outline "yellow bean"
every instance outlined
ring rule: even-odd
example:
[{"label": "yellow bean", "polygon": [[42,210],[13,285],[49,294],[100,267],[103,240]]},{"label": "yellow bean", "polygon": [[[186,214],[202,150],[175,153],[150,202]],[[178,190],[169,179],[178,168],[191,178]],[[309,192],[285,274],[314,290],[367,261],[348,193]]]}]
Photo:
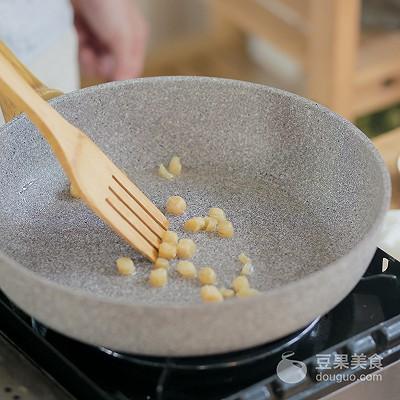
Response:
[{"label": "yellow bean", "polygon": [[179,261],[177,265],[176,269],[179,274],[185,278],[195,278],[197,275],[197,271],[193,263],[192,263],[188,261]]},{"label": "yellow bean", "polygon": [[215,284],[217,279],[215,271],[210,267],[204,267],[199,269],[199,280],[201,284],[206,285],[210,285]]},{"label": "yellow bean", "polygon": [[178,236],[176,232],[171,231],[167,231],[163,234],[162,241],[165,242],[172,244],[176,246],[178,242]]},{"label": "yellow bean", "polygon": [[168,213],[175,215],[181,215],[185,213],[187,206],[186,202],[185,201],[182,197],[178,196],[172,196],[168,198],[166,205],[166,209]]},{"label": "yellow bean", "polygon": [[168,180],[172,180],[174,177],[174,175],[173,175],[169,172],[168,171],[163,164],[160,164],[158,172],[159,176]]},{"label": "yellow bean", "polygon": [[153,269],[150,273],[149,278],[149,282],[152,287],[164,287],[167,283],[168,278],[167,277],[167,272],[164,268],[161,268],[157,269]]},{"label": "yellow bean", "polygon": [[239,276],[235,278],[232,283],[232,288],[236,291],[234,292],[239,292],[240,290],[247,289],[250,287],[247,277],[243,276]]},{"label": "yellow bean", "polygon": [[196,251],[196,244],[190,239],[180,239],[178,243],[177,250],[177,254],[178,258],[184,259],[188,259],[193,257],[193,256]]},{"label": "yellow bean", "polygon": [[208,303],[209,302],[222,302],[224,298],[223,297],[219,290],[214,286],[210,285],[206,285],[201,287],[200,292],[201,297],[203,301],[204,302]]},{"label": "yellow bean", "polygon": [[159,257],[162,258],[169,260],[175,258],[177,253],[177,247],[174,245],[166,242],[162,242],[159,248]]},{"label": "yellow bean", "polygon": [[251,263],[251,259],[242,252],[238,257],[239,260],[243,265]]},{"label": "yellow bean", "polygon": [[135,267],[133,262],[131,258],[127,257],[121,257],[116,260],[116,264],[118,272],[121,275],[127,276],[135,273]]},{"label": "yellow bean", "polygon": [[170,161],[168,169],[170,173],[174,175],[174,176],[178,176],[181,174],[182,166],[180,160],[180,158],[174,155]]},{"label": "yellow bean", "polygon": [[226,238],[232,238],[234,235],[234,229],[232,223],[229,221],[221,221],[223,222],[219,222],[217,229],[220,236]]}]

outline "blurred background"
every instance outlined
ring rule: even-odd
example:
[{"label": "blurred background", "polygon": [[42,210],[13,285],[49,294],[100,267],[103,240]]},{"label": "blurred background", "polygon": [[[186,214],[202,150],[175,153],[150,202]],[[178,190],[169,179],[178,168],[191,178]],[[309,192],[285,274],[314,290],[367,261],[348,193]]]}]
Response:
[{"label": "blurred background", "polygon": [[[175,75],[206,75],[254,81],[289,90],[322,103],[356,123],[368,136],[372,137],[400,126],[400,0],[136,0],[150,24],[150,36],[144,72],[144,76]],[[96,77],[86,76],[81,79],[84,87],[99,81]]]}]

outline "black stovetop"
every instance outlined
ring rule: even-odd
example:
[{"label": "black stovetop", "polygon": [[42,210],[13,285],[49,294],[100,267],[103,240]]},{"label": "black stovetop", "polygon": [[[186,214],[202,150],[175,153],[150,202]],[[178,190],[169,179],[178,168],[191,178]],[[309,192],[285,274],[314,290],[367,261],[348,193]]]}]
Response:
[{"label": "black stovetop", "polygon": [[[383,367],[400,359],[400,263],[382,251],[378,249],[366,273],[350,294],[335,308],[303,329],[283,339],[247,350],[223,355],[183,358],[162,358],[120,354],[109,349],[92,347],[63,336],[45,327],[22,312],[0,293],[0,334],[15,345],[18,349],[74,396],[79,399],[137,400],[164,399],[208,399],[254,399],[258,400],[284,398],[300,393],[304,393],[303,399],[316,399],[339,388],[345,382],[318,383],[316,378],[316,354],[377,354],[381,357]],[[291,385],[283,383],[276,375],[276,367],[283,353],[288,351],[295,352],[295,359],[304,361],[308,368],[307,378],[298,384]],[[382,258],[389,259],[388,268],[382,273]]]}]

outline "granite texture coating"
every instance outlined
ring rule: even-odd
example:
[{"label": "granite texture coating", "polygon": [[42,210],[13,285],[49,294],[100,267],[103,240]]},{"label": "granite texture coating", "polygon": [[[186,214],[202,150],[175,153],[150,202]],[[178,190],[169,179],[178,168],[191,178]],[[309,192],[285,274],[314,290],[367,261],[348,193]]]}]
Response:
[{"label": "granite texture coating", "polygon": [[[67,119],[87,133],[163,211],[166,199],[172,195],[181,195],[187,202],[189,211],[183,216],[170,218],[171,226],[180,236],[193,238],[199,248],[193,260],[196,266],[213,265],[220,285],[228,286],[241,269],[237,256],[243,251],[252,258],[256,270],[250,278],[251,285],[264,293],[256,298],[226,301],[222,304],[201,305],[198,283],[181,279],[172,270],[166,289],[149,288],[146,280],[151,266],[113,233],[79,201],[69,197],[67,180],[45,141],[25,117],[18,118],[0,129],[0,230],[0,286],[11,299],[50,327],[83,341],[132,353],[160,355],[192,355],[217,353],[249,347],[279,338],[303,326],[338,303],[354,286],[366,268],[375,250],[377,234],[390,198],[390,184],[384,164],[370,141],[353,125],[321,106],[291,94],[256,84],[212,78],[174,78],[143,79],[108,84],[75,92],[56,99],[53,104]],[[181,228],[184,221],[193,216],[205,215],[210,207],[222,207],[236,228],[234,239],[222,239],[205,233],[187,234]],[[184,167],[182,176],[171,182],[157,176],[157,167],[162,162],[166,165],[173,154],[180,155]],[[133,257],[138,273],[131,277],[117,276],[114,261],[121,256]]]}]

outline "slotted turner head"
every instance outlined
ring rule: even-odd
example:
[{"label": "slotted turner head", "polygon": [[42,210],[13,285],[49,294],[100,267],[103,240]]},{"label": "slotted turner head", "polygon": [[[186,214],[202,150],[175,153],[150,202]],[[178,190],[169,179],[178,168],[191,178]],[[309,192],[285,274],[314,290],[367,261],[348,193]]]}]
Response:
[{"label": "slotted turner head", "polygon": [[164,215],[112,161],[85,135],[79,131],[79,152],[76,152],[74,162],[69,164],[66,170],[81,197],[95,213],[109,225],[122,237],[143,255],[153,261],[157,258],[158,250],[163,234],[168,228],[168,221]]},{"label": "slotted turner head", "polygon": [[101,150],[94,142],[81,131],[67,121],[35,92],[26,76],[30,74],[17,61],[9,62],[12,53],[0,51],[0,89],[6,97],[27,114],[49,143],[67,175],[89,207],[131,245],[146,257],[153,261],[157,258],[158,250],[162,236],[168,225],[167,219],[157,208]]}]

